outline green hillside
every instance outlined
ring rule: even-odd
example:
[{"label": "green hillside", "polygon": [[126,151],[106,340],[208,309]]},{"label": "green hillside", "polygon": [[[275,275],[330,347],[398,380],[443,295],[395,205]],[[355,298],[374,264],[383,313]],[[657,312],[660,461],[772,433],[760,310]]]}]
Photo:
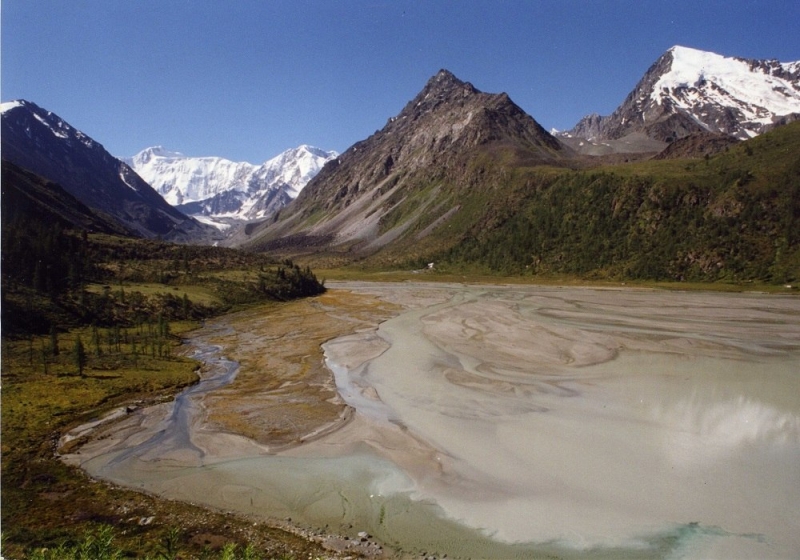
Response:
[{"label": "green hillside", "polygon": [[[471,172],[463,172],[462,178],[480,177],[480,182],[466,182],[453,175],[441,178],[438,207],[448,209],[458,205],[458,211],[426,238],[418,240],[413,235],[438,219],[435,213],[416,223],[399,242],[366,260],[369,266],[419,266],[433,260],[439,269],[517,274],[565,274],[596,278],[669,280],[794,282],[800,277],[800,123],[794,123],[733,147],[712,158],[688,160],[648,161],[580,170],[517,167],[499,163],[495,155],[474,158]],[[406,205],[430,191],[427,185],[406,193]],[[398,206],[391,216],[413,213],[408,207]]]}]

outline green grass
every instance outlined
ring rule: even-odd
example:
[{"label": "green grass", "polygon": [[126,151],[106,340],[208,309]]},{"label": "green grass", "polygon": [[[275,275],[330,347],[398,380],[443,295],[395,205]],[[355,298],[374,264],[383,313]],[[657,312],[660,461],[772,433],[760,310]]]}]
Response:
[{"label": "green grass", "polygon": [[[262,557],[278,557],[291,552],[317,554],[320,547],[284,531],[179,502],[171,502],[90,480],[82,470],[66,465],[53,454],[60,436],[72,427],[96,417],[113,408],[136,403],[143,406],[163,402],[197,379],[198,364],[175,353],[182,333],[197,326],[199,320],[240,306],[299,297],[322,289],[310,271],[266,256],[210,247],[180,246],[161,242],[74,231],[63,224],[45,224],[17,215],[13,223],[3,219],[2,403],[2,521],[4,558],[28,558],[45,548],[42,558],[69,558],[105,524],[115,527],[115,541],[125,557],[157,557],[170,528],[179,527],[182,558],[204,556],[203,548],[234,544],[241,550],[255,542]],[[74,350],[80,338],[84,360],[77,360]],[[153,523],[142,524],[139,520],[152,518]],[[235,550],[228,546],[228,558]]]},{"label": "green grass", "polygon": [[507,175],[496,172],[493,180],[504,182],[504,200],[473,194],[471,201],[465,199],[464,208],[487,206],[479,219],[470,225],[470,211],[450,223],[464,232],[462,239],[428,258],[466,270],[480,265],[497,274],[567,274],[589,279],[700,281],[738,283],[750,281],[779,284],[796,282],[800,276],[800,158],[800,126],[787,126],[706,160],[648,161],[583,170],[540,173],[533,169],[519,169]]},{"label": "green grass", "polygon": [[[184,358],[173,357],[171,351],[180,341],[174,336],[161,341],[160,355],[153,356],[148,345],[140,342],[138,355],[132,352],[130,343],[119,348],[108,341],[113,332],[107,329],[81,328],[57,335],[58,355],[53,355],[50,336],[34,336],[24,340],[3,340],[3,360],[2,423],[3,529],[7,547],[16,554],[6,553],[8,557],[20,557],[19,552],[38,543],[50,543],[52,537],[86,529],[92,511],[103,510],[100,504],[88,504],[97,493],[84,491],[85,478],[53,457],[53,446],[58,434],[75,424],[93,417],[121,403],[141,399],[151,400],[167,396],[196,380],[196,363]],[[83,376],[79,375],[72,350],[79,335],[85,346],[88,360]],[[99,356],[92,340],[98,336]],[[180,331],[189,325],[176,325],[173,330]],[[63,502],[52,496],[63,496],[68,499]]]},{"label": "green grass", "polygon": [[[159,294],[169,294],[178,297],[182,297],[185,293],[192,302],[206,306],[212,307],[221,305],[223,303],[221,299],[210,291],[208,287],[190,284],[168,285],[159,283],[137,282],[125,282],[112,285],[96,283],[86,285],[86,290],[91,293],[97,294],[101,294],[105,291],[105,286],[109,286],[113,291],[118,291],[121,289],[128,293],[138,292],[147,297]],[[208,275],[226,274],[224,271],[216,274],[211,273]],[[254,272],[253,278],[257,277]]]},{"label": "green grass", "polygon": [[628,280],[585,278],[573,275],[563,274],[533,275],[501,274],[476,265],[465,267],[453,267],[445,264],[437,266],[432,270],[420,269],[416,270],[406,270],[348,267],[324,269],[317,269],[318,274],[330,281],[357,282],[418,282],[480,284],[505,284],[535,286],[581,286],[601,288],[614,287],[624,287],[646,289],[712,291],[738,293],[743,292],[759,292],[781,294],[800,294],[800,286],[796,285],[790,287],[768,283],[747,281],[743,282],[678,282],[643,280]]}]

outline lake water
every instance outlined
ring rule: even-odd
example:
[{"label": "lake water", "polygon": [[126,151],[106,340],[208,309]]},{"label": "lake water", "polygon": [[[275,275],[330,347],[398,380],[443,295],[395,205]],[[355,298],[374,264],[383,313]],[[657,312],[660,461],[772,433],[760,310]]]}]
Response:
[{"label": "lake water", "polygon": [[[378,296],[406,307],[405,311],[375,328],[327,342],[323,348],[341,396],[356,412],[354,421],[319,440],[276,454],[253,447],[234,457],[215,455],[197,443],[203,424],[184,422],[181,437],[165,437],[172,424],[169,409],[161,421],[130,428],[122,442],[97,452],[82,464],[92,474],[170,497],[265,517],[284,518],[336,532],[366,530],[387,544],[408,551],[478,558],[526,558],[538,552],[577,558],[800,558],[800,298],[785,296],[564,288],[352,283],[335,287]],[[160,457],[157,441],[169,441]],[[220,373],[231,375],[230,363]]]}]

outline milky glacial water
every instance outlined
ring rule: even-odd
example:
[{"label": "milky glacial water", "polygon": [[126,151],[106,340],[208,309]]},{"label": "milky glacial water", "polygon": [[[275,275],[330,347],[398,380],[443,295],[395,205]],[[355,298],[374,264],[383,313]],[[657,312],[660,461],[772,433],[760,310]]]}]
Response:
[{"label": "milky glacial water", "polygon": [[[409,310],[380,325],[375,332],[328,341],[324,348],[342,398],[356,410],[356,421],[338,433],[285,454],[180,463],[173,448],[159,460],[151,441],[145,457],[122,445],[83,464],[91,473],[164,495],[257,515],[284,517],[335,531],[367,530],[388,544],[405,550],[478,558],[525,558],[542,554],[583,558],[800,558],[800,299],[795,297],[565,288],[432,286],[351,284],[345,287],[411,305]],[[366,362],[352,361],[360,344],[382,345]]]}]

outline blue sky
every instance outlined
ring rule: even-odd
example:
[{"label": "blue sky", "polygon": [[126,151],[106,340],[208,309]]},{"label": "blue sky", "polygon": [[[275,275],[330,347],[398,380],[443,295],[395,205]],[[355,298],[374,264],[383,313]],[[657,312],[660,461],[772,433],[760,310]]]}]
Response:
[{"label": "blue sky", "polygon": [[261,162],[302,143],[341,151],[379,129],[409,101],[439,69],[445,68],[484,92],[504,92],[545,127],[569,128],[587,113],[609,114],[618,106],[650,65],[669,47],[678,44],[733,56],[800,61],[800,3],[796,0],[753,1],[619,0],[486,1],[286,0],[2,0],[2,101],[24,98],[54,112],[101,143],[116,156],[128,156],[156,144],[193,156],[216,155],[239,161]]}]

